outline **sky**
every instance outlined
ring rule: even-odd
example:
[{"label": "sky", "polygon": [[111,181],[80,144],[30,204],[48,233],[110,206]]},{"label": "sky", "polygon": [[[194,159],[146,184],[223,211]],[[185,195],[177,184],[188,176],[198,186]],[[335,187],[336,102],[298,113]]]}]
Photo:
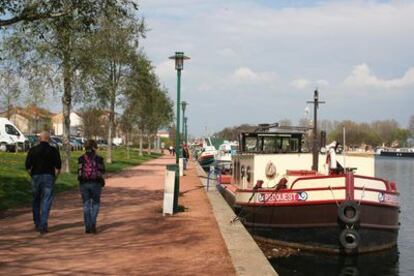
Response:
[{"label": "sky", "polygon": [[288,119],[295,123],[306,115],[306,101],[312,99],[314,89],[318,88],[322,100],[327,101],[320,109],[320,119],[368,121],[394,118],[405,128],[413,112],[414,98],[414,1],[335,1],[207,0],[141,0],[141,13],[145,18],[149,31],[140,45],[154,63],[162,84],[168,88],[171,98],[176,102],[176,75],[173,62],[168,59],[175,51],[184,51],[191,59],[185,63],[182,75],[182,99],[189,103],[187,109],[189,132],[197,136],[213,133],[225,127],[245,123],[256,124]]}]

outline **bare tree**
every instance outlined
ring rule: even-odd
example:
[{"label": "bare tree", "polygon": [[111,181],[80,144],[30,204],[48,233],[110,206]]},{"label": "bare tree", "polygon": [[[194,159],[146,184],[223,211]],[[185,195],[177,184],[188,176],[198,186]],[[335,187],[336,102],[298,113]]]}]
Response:
[{"label": "bare tree", "polygon": [[84,135],[86,138],[90,139],[94,138],[95,139],[104,137],[105,133],[105,121],[103,118],[103,112],[101,109],[94,107],[85,107],[80,112],[82,120]]},{"label": "bare tree", "polygon": [[10,119],[11,115],[11,109],[18,99],[21,93],[19,85],[19,80],[15,73],[10,69],[5,68],[0,74],[0,101],[2,108],[6,110],[7,118]]}]

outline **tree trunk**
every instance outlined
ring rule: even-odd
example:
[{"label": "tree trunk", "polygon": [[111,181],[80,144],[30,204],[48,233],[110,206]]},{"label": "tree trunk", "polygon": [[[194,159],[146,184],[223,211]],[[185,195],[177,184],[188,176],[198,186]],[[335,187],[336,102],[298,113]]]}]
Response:
[{"label": "tree trunk", "polygon": [[151,153],[152,148],[151,141],[151,135],[148,135],[148,155],[152,154]]},{"label": "tree trunk", "polygon": [[129,139],[129,129],[128,131],[127,129],[125,138],[126,142],[125,140],[126,144],[127,156],[127,160],[131,159],[130,158],[130,154]]},{"label": "tree trunk", "polygon": [[63,109],[62,107],[63,119],[63,147],[64,153],[63,164],[62,168],[63,172],[70,173],[71,144],[70,146],[70,118],[72,98],[72,73],[70,61],[68,56],[65,56],[63,63],[63,75],[64,89],[64,93],[62,97],[62,101]]},{"label": "tree trunk", "polygon": [[140,132],[139,143],[139,156],[143,156],[143,132],[141,128]]},{"label": "tree trunk", "polygon": [[110,111],[108,127],[108,142],[106,163],[112,163],[112,144],[113,128],[114,122],[115,104],[116,97],[115,96],[115,92],[113,92],[113,93],[111,96],[110,107]]},{"label": "tree trunk", "polygon": [[7,119],[10,120],[11,114],[11,109],[12,107],[10,103],[10,99],[7,99]]}]

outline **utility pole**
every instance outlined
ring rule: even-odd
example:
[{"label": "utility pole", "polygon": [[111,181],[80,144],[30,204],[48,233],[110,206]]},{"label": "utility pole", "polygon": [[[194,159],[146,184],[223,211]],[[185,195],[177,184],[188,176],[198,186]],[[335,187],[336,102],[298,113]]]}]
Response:
[{"label": "utility pole", "polygon": [[314,113],[313,134],[313,141],[312,156],[313,154],[312,170],[317,171],[318,171],[319,155],[319,147],[317,131],[317,119],[318,119],[317,115],[317,111],[319,107],[319,104],[323,104],[326,102],[324,101],[319,101],[319,94],[317,88],[314,92],[314,97],[313,101],[307,101],[307,103],[315,105],[314,106]]}]

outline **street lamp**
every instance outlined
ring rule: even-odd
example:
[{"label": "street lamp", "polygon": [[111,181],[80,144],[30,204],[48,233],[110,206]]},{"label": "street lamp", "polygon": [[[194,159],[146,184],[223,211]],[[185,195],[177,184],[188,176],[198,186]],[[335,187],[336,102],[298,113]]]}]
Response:
[{"label": "street lamp", "polygon": [[182,101],[181,103],[183,114],[182,132],[182,135],[184,143],[186,143],[185,136],[185,114],[186,108],[188,104],[186,101]]},{"label": "street lamp", "polygon": [[181,76],[181,71],[184,67],[184,60],[191,59],[183,54],[185,52],[175,52],[175,55],[168,58],[175,60],[175,68],[177,72],[177,103],[176,101],[177,109],[176,113],[177,118],[176,131],[176,141],[175,145],[176,155],[176,169],[175,176],[174,197],[174,212],[178,212],[178,198],[180,183],[179,168],[180,146],[180,98]]},{"label": "street lamp", "polygon": [[184,129],[184,135],[185,143],[188,144],[188,130],[187,119],[189,118],[185,117],[182,119],[184,120],[184,124],[185,128]]}]

